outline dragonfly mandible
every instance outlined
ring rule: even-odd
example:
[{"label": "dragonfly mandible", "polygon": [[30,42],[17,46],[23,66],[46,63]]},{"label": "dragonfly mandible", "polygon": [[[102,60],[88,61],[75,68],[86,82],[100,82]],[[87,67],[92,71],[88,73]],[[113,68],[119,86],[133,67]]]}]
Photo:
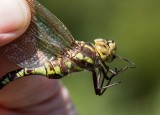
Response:
[{"label": "dragonfly mandible", "polygon": [[[125,71],[129,68],[134,68],[136,64],[126,59],[116,55],[116,48],[117,50],[116,43],[112,40],[107,40],[100,38],[94,40],[95,44],[87,42],[79,41],[75,40],[67,28],[59,19],[36,0],[26,0],[30,6],[32,17],[30,25],[26,32],[19,38],[8,44],[0,48],[0,53],[3,54],[8,60],[22,68],[21,69],[10,72],[3,76],[0,80],[0,88],[1,88],[12,81],[19,78],[30,75],[42,75],[48,78],[53,79],[58,79],[62,78],[71,73],[86,70],[92,72],[93,82],[96,95],[102,95],[108,87],[118,84],[119,82],[111,84],[111,80],[121,72]],[[131,64],[131,66],[126,66],[120,69],[112,69],[108,66],[108,62],[109,63],[118,58]]]}]

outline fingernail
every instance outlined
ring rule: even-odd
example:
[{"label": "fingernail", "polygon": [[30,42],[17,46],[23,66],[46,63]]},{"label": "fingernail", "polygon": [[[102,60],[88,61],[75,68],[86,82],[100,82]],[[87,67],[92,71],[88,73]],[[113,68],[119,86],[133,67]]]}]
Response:
[{"label": "fingernail", "polygon": [[25,31],[29,24],[28,24],[29,22],[28,21],[30,17],[29,10],[29,9],[25,0],[0,0],[0,45],[3,45],[2,41],[3,42],[5,43],[16,38],[19,36]]}]

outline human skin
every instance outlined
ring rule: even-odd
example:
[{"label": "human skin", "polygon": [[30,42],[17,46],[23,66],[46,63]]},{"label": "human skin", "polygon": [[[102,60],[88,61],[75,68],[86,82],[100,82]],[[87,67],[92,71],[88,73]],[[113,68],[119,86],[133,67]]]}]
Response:
[{"label": "human skin", "polygon": [[[41,76],[28,76],[14,81],[10,83],[0,90],[0,115],[75,115],[72,103],[71,102],[70,98],[67,91],[60,82],[61,81],[55,80],[51,80]],[[27,2],[24,0],[0,0],[0,47],[12,41],[17,38],[25,32],[29,25],[31,17],[29,8]],[[11,71],[18,69],[19,67],[13,64],[6,60],[4,56],[0,54],[0,77]]]}]

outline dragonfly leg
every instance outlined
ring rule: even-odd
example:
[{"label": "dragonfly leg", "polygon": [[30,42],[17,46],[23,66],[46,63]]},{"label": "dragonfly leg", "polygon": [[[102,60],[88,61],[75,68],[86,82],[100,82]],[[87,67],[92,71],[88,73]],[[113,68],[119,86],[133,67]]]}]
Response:
[{"label": "dragonfly leg", "polygon": [[92,75],[93,79],[94,88],[96,95],[100,95],[99,96],[103,94],[102,92],[105,92],[101,90],[106,90],[101,88],[103,85],[105,79],[103,76],[101,83],[100,81],[101,77],[102,77],[100,72],[99,69],[97,74],[96,71],[92,71]]},{"label": "dragonfly leg", "polygon": [[[100,68],[96,68],[94,71],[92,71],[93,82],[96,95],[100,95],[99,96],[103,94],[105,92],[106,88],[104,88],[104,87],[109,85],[111,80],[110,78],[109,80],[109,78],[101,66]],[[106,83],[105,81],[106,79]],[[105,86],[104,84],[105,82]],[[97,69],[97,72],[96,70]]]},{"label": "dragonfly leg", "polygon": [[96,71],[92,71],[92,75],[94,87],[95,93],[97,95],[99,95],[99,91],[100,92],[98,88],[98,83],[97,85],[98,82],[97,75]]},{"label": "dragonfly leg", "polygon": [[[115,70],[109,69],[109,71],[111,74],[109,78],[110,78],[110,82],[111,80],[111,79],[119,74],[119,73],[124,71],[128,69],[128,67],[126,65],[123,69],[119,69],[119,71],[116,67]],[[107,84],[107,85],[103,87],[105,89],[119,84],[123,82],[123,80],[121,80],[121,81],[110,84]]]}]

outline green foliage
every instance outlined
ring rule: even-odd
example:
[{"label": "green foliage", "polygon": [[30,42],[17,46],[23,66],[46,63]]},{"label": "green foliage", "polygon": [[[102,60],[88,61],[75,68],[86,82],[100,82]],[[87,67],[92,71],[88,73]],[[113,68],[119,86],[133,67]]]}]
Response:
[{"label": "green foliage", "polygon": [[112,39],[116,41],[118,48],[117,54],[125,57],[134,61],[137,67],[136,69],[133,69],[121,74],[118,79],[124,79],[123,83],[117,86],[111,88],[106,91],[104,95],[100,97],[95,95],[94,93],[91,75],[89,72],[82,72],[70,75],[70,76],[63,79],[64,83],[68,89],[75,104],[78,110],[81,115],[148,115],[159,115],[160,113],[159,106],[160,108],[160,87],[159,83],[160,79],[159,75],[160,57],[160,17],[160,1],[156,0],[89,0],[45,0],[41,0],[43,4],[53,12],[69,29],[75,38],[75,39],[92,42],[95,38],[99,37]]}]

